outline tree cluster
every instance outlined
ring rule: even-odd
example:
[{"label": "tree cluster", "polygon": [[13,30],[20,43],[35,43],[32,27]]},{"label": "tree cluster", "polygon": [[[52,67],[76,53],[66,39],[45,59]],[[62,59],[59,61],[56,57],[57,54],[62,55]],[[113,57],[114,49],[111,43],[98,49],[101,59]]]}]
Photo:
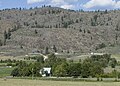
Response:
[{"label": "tree cluster", "polygon": [[17,67],[12,71],[11,75],[16,76],[33,76],[31,75],[37,76],[41,76],[39,72],[40,72],[40,68],[41,69],[44,67],[51,67],[52,69],[51,74],[52,76],[61,77],[79,77],[77,76],[85,78],[92,77],[97,77],[103,75],[104,75],[104,71],[103,68],[108,67],[106,66],[111,65],[111,67],[115,67],[117,63],[118,62],[114,59],[110,58],[111,55],[107,54],[101,55],[94,55],[89,58],[88,58],[81,62],[82,61],[75,63],[77,62],[69,62],[64,58],[58,58],[54,55],[56,54],[50,54],[48,57],[48,59],[44,60],[42,56],[38,56],[30,58],[31,59],[33,59],[37,61],[33,63],[29,63],[22,61],[19,62]]},{"label": "tree cluster", "polygon": [[19,77],[24,76],[22,77],[29,76],[34,76],[32,75],[39,77],[40,76],[39,71],[41,68],[42,67],[40,62],[30,63],[28,65],[28,63],[24,61],[20,61],[18,65],[11,73],[12,76],[14,77],[15,76]]}]

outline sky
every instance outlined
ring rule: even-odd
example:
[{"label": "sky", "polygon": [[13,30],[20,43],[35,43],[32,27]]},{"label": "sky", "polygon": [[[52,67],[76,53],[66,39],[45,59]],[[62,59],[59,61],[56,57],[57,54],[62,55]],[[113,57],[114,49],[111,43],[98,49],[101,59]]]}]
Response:
[{"label": "sky", "polygon": [[78,9],[91,10],[104,10],[108,9],[109,10],[116,9],[120,9],[120,0],[0,0],[0,9],[11,8],[20,8],[18,7],[27,8],[34,7],[38,6],[36,7],[41,7],[43,5],[47,5],[45,6],[51,5],[53,7],[59,7],[67,9],[80,10]]}]

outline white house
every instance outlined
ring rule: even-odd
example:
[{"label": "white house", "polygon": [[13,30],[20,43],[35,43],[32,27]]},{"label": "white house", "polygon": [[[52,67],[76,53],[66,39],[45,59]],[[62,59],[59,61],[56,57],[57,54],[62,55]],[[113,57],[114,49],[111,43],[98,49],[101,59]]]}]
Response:
[{"label": "white house", "polygon": [[39,73],[44,77],[52,75],[51,74],[51,68],[45,68],[45,67],[41,69]]}]

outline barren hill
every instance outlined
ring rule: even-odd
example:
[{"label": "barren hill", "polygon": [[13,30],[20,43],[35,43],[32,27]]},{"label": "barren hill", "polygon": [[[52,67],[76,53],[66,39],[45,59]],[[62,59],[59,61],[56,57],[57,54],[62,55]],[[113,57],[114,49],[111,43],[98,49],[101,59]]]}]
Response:
[{"label": "barren hill", "polygon": [[120,42],[120,12],[119,10],[103,11],[87,12],[81,11],[83,10],[77,11],[71,10],[67,10],[55,7],[41,7],[43,8],[25,9],[17,9],[19,8],[13,9],[5,9],[0,11],[0,51],[5,53],[7,55],[19,55],[32,52],[37,50],[38,51],[43,52],[46,48],[46,46],[49,50],[49,52],[55,52],[53,51],[60,52],[78,52],[82,53],[99,52],[119,53],[120,52],[119,48]]}]

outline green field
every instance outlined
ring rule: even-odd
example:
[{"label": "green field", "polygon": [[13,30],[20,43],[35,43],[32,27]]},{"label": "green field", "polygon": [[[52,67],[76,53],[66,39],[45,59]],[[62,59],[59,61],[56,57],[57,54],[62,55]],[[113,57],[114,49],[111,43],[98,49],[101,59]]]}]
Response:
[{"label": "green field", "polygon": [[11,72],[14,68],[4,67],[0,67],[0,77],[10,76]]},{"label": "green field", "polygon": [[120,86],[120,82],[83,82],[75,81],[77,82],[69,81],[49,81],[35,80],[20,79],[11,79],[3,80],[5,79],[0,79],[0,86]]}]

